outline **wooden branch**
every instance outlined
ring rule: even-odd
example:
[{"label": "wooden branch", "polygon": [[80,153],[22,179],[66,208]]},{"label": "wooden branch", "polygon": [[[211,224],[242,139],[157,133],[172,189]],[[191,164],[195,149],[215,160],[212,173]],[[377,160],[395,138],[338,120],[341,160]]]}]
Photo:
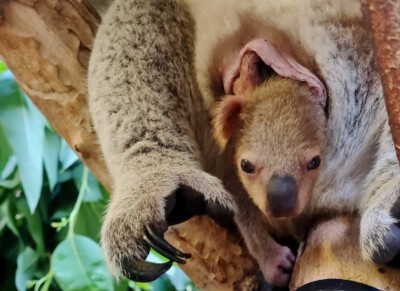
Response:
[{"label": "wooden branch", "polygon": [[[22,89],[45,116],[53,127],[67,142],[84,163],[106,188],[110,191],[110,179],[91,125],[86,102],[86,77],[89,57],[95,32],[99,24],[99,18],[93,10],[80,0],[0,0],[0,56],[11,70]],[[258,269],[254,261],[240,243],[237,237],[221,228],[206,217],[199,217],[172,228],[166,235],[168,240],[183,251],[192,253],[193,257],[182,268],[201,290],[245,290],[241,286],[254,279]]]},{"label": "wooden branch", "polygon": [[241,244],[237,237],[215,224],[212,220],[205,216],[192,218],[189,222],[171,228],[166,234],[166,238],[180,249],[193,254],[193,256],[184,266],[180,266],[200,290],[250,290],[259,290],[258,288],[254,289],[249,289],[245,287],[248,284],[254,287],[258,284],[256,276],[258,270],[258,266],[248,253],[246,248]]},{"label": "wooden branch", "polygon": [[298,255],[297,261],[292,276],[292,281],[290,287],[292,291],[310,282],[324,279],[344,279],[366,284],[381,290],[398,290],[400,285],[400,270],[384,266],[380,266],[363,260],[361,256],[361,251],[359,247],[359,218],[349,217],[340,217],[318,222],[315,227],[310,230],[304,252]]},{"label": "wooden branch", "polygon": [[55,130],[62,136],[85,164],[106,188],[110,190],[110,181],[96,141],[95,134],[91,127],[89,117],[85,109],[86,105],[86,74],[90,52],[94,34],[99,22],[97,18],[91,14],[87,7],[78,1],[45,1],[25,0],[23,1],[5,1],[1,7],[2,12],[0,26],[0,55],[15,76],[19,85],[37,107],[46,117]]},{"label": "wooden branch", "polygon": [[398,160],[400,161],[400,1],[396,0],[368,0],[363,9],[364,15],[370,24],[374,43],[374,50],[385,96],[386,108],[388,112],[389,122]]}]

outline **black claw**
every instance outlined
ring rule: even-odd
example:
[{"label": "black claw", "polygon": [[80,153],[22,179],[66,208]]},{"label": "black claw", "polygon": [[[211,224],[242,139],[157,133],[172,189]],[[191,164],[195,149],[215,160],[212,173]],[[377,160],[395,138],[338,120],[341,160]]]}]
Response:
[{"label": "black claw", "polygon": [[152,239],[153,241],[159,245],[159,246],[168,251],[171,253],[173,253],[178,256],[184,258],[191,258],[191,254],[189,253],[185,253],[177,249],[170,244],[164,239],[159,237],[155,231],[154,231],[152,226],[150,225],[146,225],[145,228],[148,234]]},{"label": "black claw", "polygon": [[148,238],[145,233],[144,237],[145,241],[156,251],[163,256],[167,258],[180,264],[185,264],[186,262],[185,260],[173,255],[166,252],[166,251],[159,247],[150,240]]},{"label": "black claw", "polygon": [[187,262],[183,259],[190,258],[192,254],[184,253],[182,252],[177,249],[171,245],[165,240],[158,235],[153,229],[151,225],[146,225],[145,228],[144,240],[155,250],[162,255],[167,258],[171,260],[181,264],[185,264]]},{"label": "black claw", "polygon": [[142,261],[144,260],[133,258],[135,259],[127,259],[127,258],[123,260],[122,265],[123,271],[123,275],[132,280],[138,282],[150,282],[156,279],[169,270],[173,262],[169,261],[165,263],[159,264],[148,262]]}]

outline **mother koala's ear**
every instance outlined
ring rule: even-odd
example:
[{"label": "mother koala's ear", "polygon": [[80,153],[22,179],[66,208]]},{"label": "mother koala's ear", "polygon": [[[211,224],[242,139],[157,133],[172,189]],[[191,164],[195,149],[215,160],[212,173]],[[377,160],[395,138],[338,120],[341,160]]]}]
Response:
[{"label": "mother koala's ear", "polygon": [[230,94],[241,95],[245,93],[249,90],[260,86],[275,74],[285,78],[289,78],[295,80],[306,83],[313,93],[315,100],[324,107],[326,106],[326,100],[327,96],[325,87],[319,77],[298,62],[294,55],[287,53],[284,46],[278,47],[270,42],[266,39],[254,39],[244,45],[236,59],[228,66],[224,69],[223,76],[223,81],[225,94]]},{"label": "mother koala's ear", "polygon": [[237,130],[239,123],[240,114],[242,110],[243,104],[243,98],[239,96],[233,95],[226,95],[220,102],[216,103],[212,110],[212,116],[213,134],[221,150],[225,149],[227,143],[233,135],[235,130]]}]

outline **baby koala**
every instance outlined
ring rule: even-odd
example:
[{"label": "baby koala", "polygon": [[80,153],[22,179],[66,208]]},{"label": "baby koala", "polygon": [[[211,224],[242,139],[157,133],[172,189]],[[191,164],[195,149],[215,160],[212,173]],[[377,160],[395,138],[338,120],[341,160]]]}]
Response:
[{"label": "baby koala", "polygon": [[[353,108],[344,103],[339,105],[343,106],[342,119],[351,113],[351,122],[342,127],[343,120],[336,120],[330,111],[329,123],[323,106],[314,92],[305,82],[287,79],[274,75],[259,87],[250,90],[241,95],[224,97],[222,101],[215,106],[213,116],[214,135],[222,149],[229,147],[233,152],[234,159],[240,180],[253,202],[262,212],[279,235],[284,232],[285,224],[297,223],[303,219],[326,213],[355,213],[360,215],[360,242],[361,254],[365,260],[381,264],[392,264],[400,251],[399,202],[399,171],[387,125],[384,131],[375,125],[385,117],[381,99],[372,99],[373,95],[367,95],[371,100],[379,100],[379,107],[364,106],[360,112],[348,112]],[[375,111],[380,113],[376,119],[370,118]],[[353,139],[345,139],[349,132],[353,133]],[[355,140],[364,140],[364,142],[353,144]],[[307,225],[300,223],[300,231]],[[368,140],[368,136],[372,136],[374,143]],[[291,228],[288,233],[294,235]],[[249,211],[241,207],[244,212]],[[344,167],[347,162],[350,166]]]},{"label": "baby koala", "polygon": [[[273,234],[277,237],[302,235],[305,218],[299,215],[309,202],[313,186],[318,176],[322,161],[326,119],[326,115],[318,97],[309,85],[304,82],[279,76],[274,74],[260,86],[252,88],[239,95],[226,95],[212,109],[214,136],[220,146],[234,161],[241,182],[232,187],[230,179],[237,180],[237,176],[231,173],[224,181],[235,199],[239,209],[234,218],[250,252],[256,259],[265,278],[270,282],[283,286],[288,283],[295,259],[294,254],[287,248],[278,244],[269,234]],[[248,201],[247,192],[253,202]],[[242,184],[246,191],[241,191]]]},{"label": "baby koala", "polygon": [[228,95],[214,107],[213,118],[214,135],[222,150],[230,144],[233,146],[234,158],[240,180],[253,201],[269,219],[297,217],[307,205],[323,159],[323,148],[325,137],[326,116],[323,108],[316,99],[308,85],[300,81],[284,78],[276,75],[272,77],[261,86],[247,92],[241,96]]}]

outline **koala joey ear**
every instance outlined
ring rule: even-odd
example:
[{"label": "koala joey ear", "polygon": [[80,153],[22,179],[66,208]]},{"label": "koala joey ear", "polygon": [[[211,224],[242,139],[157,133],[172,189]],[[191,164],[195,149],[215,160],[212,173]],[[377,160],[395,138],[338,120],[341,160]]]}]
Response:
[{"label": "koala joey ear", "polygon": [[224,149],[227,143],[232,136],[235,130],[237,130],[239,119],[240,112],[242,111],[243,101],[242,97],[234,95],[227,95],[219,102],[218,102],[212,110],[212,114],[213,134],[222,151]]}]

